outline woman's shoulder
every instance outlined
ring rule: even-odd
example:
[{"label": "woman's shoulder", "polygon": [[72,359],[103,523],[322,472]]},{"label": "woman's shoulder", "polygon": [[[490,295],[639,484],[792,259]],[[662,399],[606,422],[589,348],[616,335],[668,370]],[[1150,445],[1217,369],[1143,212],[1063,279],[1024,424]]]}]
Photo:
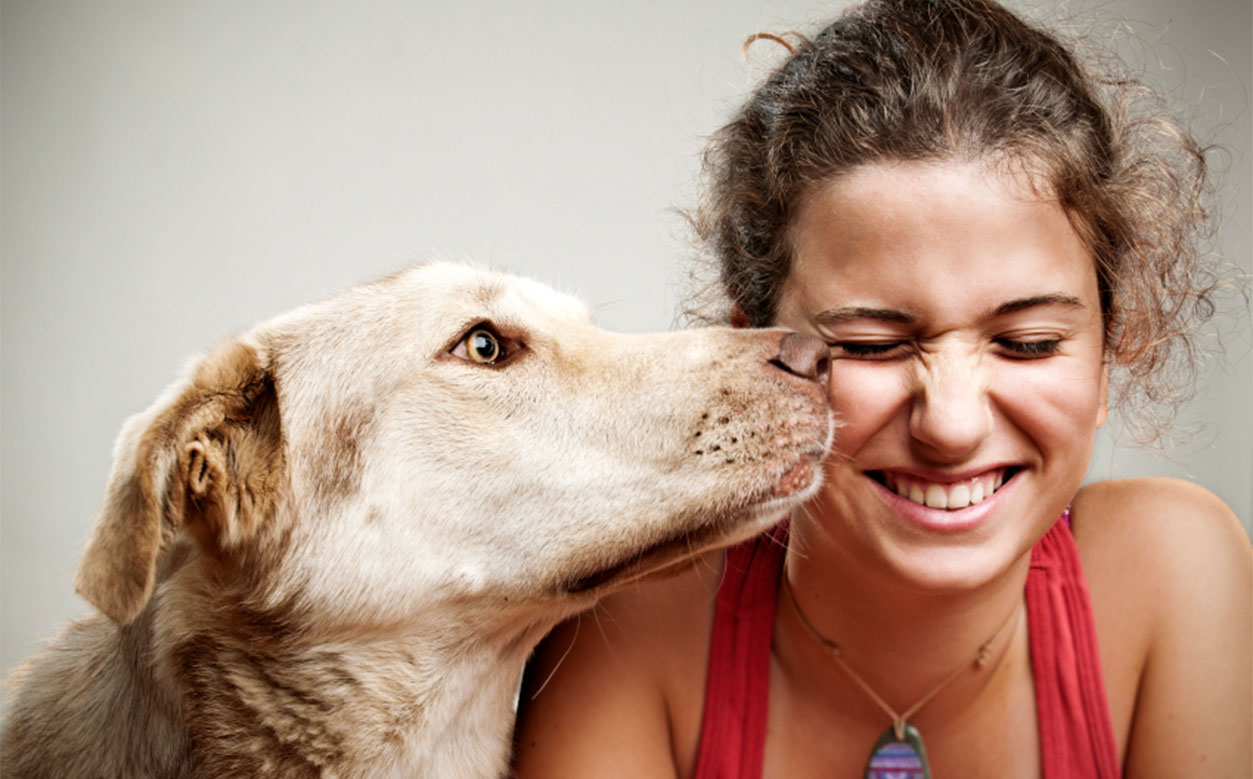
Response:
[{"label": "woman's shoulder", "polygon": [[1183,738],[1180,733],[1211,733],[1217,738],[1248,721],[1247,692],[1253,665],[1250,661],[1250,629],[1253,625],[1253,557],[1248,536],[1231,510],[1219,498],[1200,486],[1174,479],[1148,478],[1100,482],[1082,488],[1072,505],[1073,529],[1090,595],[1111,713],[1127,772],[1154,775],[1187,775],[1189,760],[1242,764],[1248,760],[1247,745],[1228,752],[1207,737]]},{"label": "woman's shoulder", "polygon": [[668,776],[686,772],[685,764],[694,758],[698,740],[710,633],[723,556],[720,552],[704,556],[677,572],[652,578],[607,597],[593,609],[558,625],[540,645],[528,667],[521,692],[515,748],[515,771],[518,776],[604,776],[615,775]]},{"label": "woman's shoulder", "polygon": [[1206,608],[1197,599],[1213,604],[1247,595],[1253,571],[1253,557],[1248,536],[1230,508],[1211,492],[1190,482],[1165,478],[1142,478],[1105,481],[1083,487],[1072,503],[1072,527],[1099,624],[1102,613],[1120,614],[1119,623],[1134,620],[1149,641],[1158,632],[1175,629],[1177,621]]},{"label": "woman's shoulder", "polygon": [[[1249,556],[1249,537],[1230,508],[1213,493],[1201,486],[1178,479],[1152,477],[1103,481],[1087,485],[1075,496],[1072,506],[1073,532],[1087,571],[1112,565],[1134,580],[1144,575],[1155,578],[1193,572],[1194,567],[1227,569],[1247,567]],[[1165,571],[1158,565],[1146,567],[1144,563],[1170,563]]]}]

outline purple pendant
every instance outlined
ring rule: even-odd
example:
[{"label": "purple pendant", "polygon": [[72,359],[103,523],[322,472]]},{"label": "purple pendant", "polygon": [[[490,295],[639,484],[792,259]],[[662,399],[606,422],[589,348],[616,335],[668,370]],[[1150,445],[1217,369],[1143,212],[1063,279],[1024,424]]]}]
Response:
[{"label": "purple pendant", "polygon": [[866,766],[865,779],[931,779],[930,771],[921,737],[915,727],[905,723],[903,737],[898,740],[894,726],[889,726],[876,743]]}]

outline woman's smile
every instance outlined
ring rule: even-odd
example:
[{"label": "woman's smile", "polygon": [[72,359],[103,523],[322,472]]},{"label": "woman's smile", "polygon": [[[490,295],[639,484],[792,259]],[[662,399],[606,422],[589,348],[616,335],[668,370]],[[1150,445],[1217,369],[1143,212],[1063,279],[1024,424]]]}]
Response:
[{"label": "woman's smile", "polygon": [[948,480],[933,480],[906,473],[887,471],[870,471],[868,475],[901,497],[929,508],[953,511],[981,503],[986,497],[990,498],[1004,483],[1007,468],[999,467],[985,470],[974,476],[965,476]]}]

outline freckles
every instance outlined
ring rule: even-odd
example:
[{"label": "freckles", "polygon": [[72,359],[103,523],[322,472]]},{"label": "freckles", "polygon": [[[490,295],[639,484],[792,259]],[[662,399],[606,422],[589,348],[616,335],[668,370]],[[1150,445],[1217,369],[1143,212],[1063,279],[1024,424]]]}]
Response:
[{"label": "freckles", "polygon": [[865,365],[852,364],[842,368],[838,361],[833,364],[829,394],[831,406],[840,422],[833,444],[835,449],[843,453],[855,452],[874,432],[884,427],[907,401],[909,396],[902,377],[894,372],[874,369],[867,370]]},{"label": "freckles", "polygon": [[1095,415],[1099,402],[1099,383],[1082,371],[1060,370],[1040,370],[1026,373],[997,382],[997,401],[1020,428],[1060,434],[1062,427],[1071,435],[1080,432],[1079,428],[1095,428]]},{"label": "freckles", "polygon": [[853,413],[878,408],[889,408],[898,404],[910,394],[907,378],[899,371],[884,369],[884,364],[847,362],[836,360],[832,365],[829,389],[829,399],[837,412]]}]

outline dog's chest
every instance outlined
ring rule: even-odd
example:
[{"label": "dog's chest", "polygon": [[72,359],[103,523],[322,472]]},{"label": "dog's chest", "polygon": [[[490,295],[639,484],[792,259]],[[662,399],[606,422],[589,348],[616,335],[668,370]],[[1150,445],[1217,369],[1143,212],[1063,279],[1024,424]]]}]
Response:
[{"label": "dog's chest", "polygon": [[[375,653],[321,652],[319,661],[284,662],[255,667],[236,656],[227,668],[218,667],[216,692],[201,696],[191,717],[193,741],[205,747],[203,764],[235,775],[349,777],[499,777],[506,773],[513,718],[513,698],[523,659],[503,663],[496,652],[459,652],[452,656],[411,648],[388,652],[386,662]],[[209,731],[193,723],[207,723]],[[233,721],[230,712],[243,715]]]}]

